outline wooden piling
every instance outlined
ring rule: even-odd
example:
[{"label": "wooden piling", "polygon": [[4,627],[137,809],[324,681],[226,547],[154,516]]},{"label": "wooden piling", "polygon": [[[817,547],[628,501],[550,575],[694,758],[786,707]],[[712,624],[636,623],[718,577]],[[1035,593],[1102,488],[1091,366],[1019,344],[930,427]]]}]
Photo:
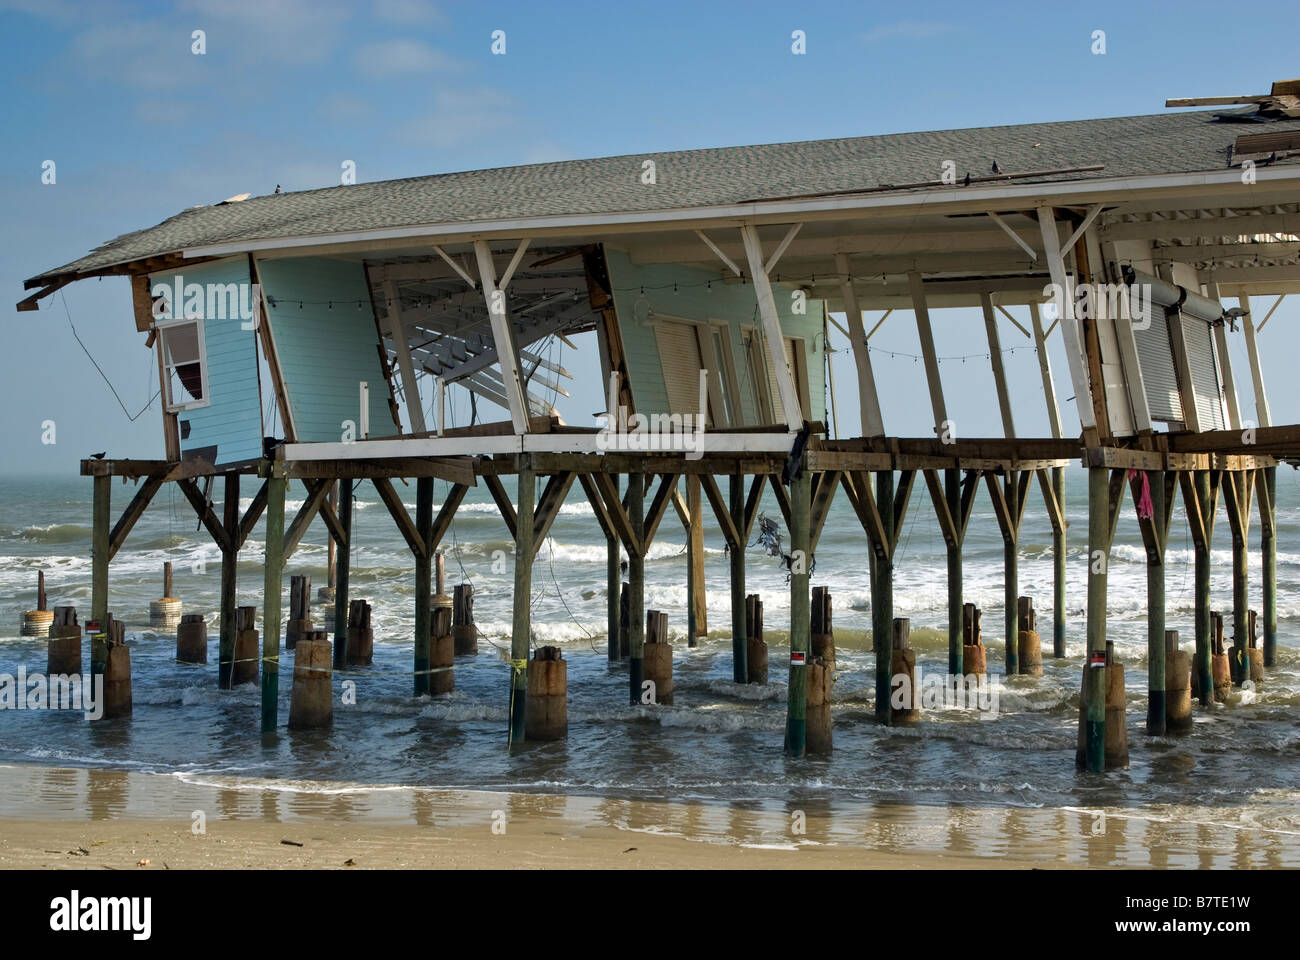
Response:
[{"label": "wooden piling", "polygon": [[164,586],[162,599],[150,602],[150,628],[156,631],[167,633],[174,633],[180,620],[181,612],[181,601],[173,596],[173,573],[171,561],[165,561],[163,575]]},{"label": "wooden piling", "polygon": [[54,621],[53,611],[47,610],[44,571],[38,571],[36,606],[34,610],[24,612],[19,635],[34,637],[48,637],[50,633],[50,628]]},{"label": "wooden piling", "polygon": [[290,711],[288,723],[289,729],[308,729],[331,726],[333,714],[332,685],[332,669],[333,659],[329,634],[325,631],[312,631],[299,639],[294,652],[294,664]]},{"label": "wooden piling", "polygon": [[301,636],[314,631],[311,615],[310,578],[306,575],[292,575],[291,580],[290,605],[290,616],[286,628],[286,648],[290,650],[295,649],[297,641]]},{"label": "wooden piling", "polygon": [[964,672],[962,676],[984,677],[987,672],[987,651],[982,642],[982,611],[971,602],[963,605],[962,623],[963,665]]},{"label": "wooden piling", "polygon": [[344,479],[340,481],[338,518],[344,540],[338,544],[336,562],[336,582],[334,610],[334,626],[333,665],[335,669],[341,669],[347,664],[347,629],[349,605],[351,538],[355,497],[351,479]]},{"label": "wooden piling", "polygon": [[630,654],[630,637],[631,633],[630,620],[630,612],[631,594],[629,585],[625,580],[621,585],[620,596],[620,618],[618,632],[617,660],[626,660]]},{"label": "wooden piling", "polygon": [[1211,613],[1211,672],[1214,698],[1219,702],[1226,702],[1232,685],[1230,660],[1224,644],[1224,630],[1222,613],[1216,611]]},{"label": "wooden piling", "polygon": [[1258,613],[1254,610],[1249,610],[1247,619],[1248,635],[1248,653],[1249,680],[1253,683],[1260,683],[1264,677],[1264,666],[1263,651],[1259,648],[1257,635],[1258,623]]},{"label": "wooden piling", "polygon": [[222,551],[220,596],[219,647],[218,673],[219,689],[227,690],[238,684],[234,678],[233,663],[236,658],[237,626],[236,622],[238,549],[234,542],[235,535],[239,528],[239,474],[234,472],[225,474],[223,501],[223,524],[230,542]]},{"label": "wooden piling", "polygon": [[1261,579],[1263,610],[1263,667],[1270,667],[1276,664],[1277,620],[1276,535],[1276,467],[1265,467],[1257,483],[1260,494],[1261,532]]},{"label": "wooden piling", "polygon": [[704,559],[703,518],[700,475],[688,474],[686,478],[686,505],[688,513],[687,538],[687,640],[689,649],[697,647],[699,638],[707,635],[707,609]]},{"label": "wooden piling", "polygon": [[[265,734],[274,732],[278,724],[279,667],[282,612],[282,584],[284,561],[286,477],[273,467],[266,480],[267,493],[263,601],[263,630],[261,688],[261,732]],[[304,599],[309,600],[309,584],[303,587]]]},{"label": "wooden piling", "polygon": [[1191,660],[1188,653],[1179,649],[1178,632],[1170,629],[1166,632],[1165,655],[1165,720],[1161,732],[1183,732],[1192,728]]},{"label": "wooden piling", "polygon": [[746,656],[748,683],[764,684],[768,682],[768,655],[767,646],[763,638],[763,605],[759,594],[751,594],[746,599]]},{"label": "wooden piling", "polygon": [[348,646],[347,650],[348,666],[370,666],[373,660],[373,631],[371,625],[371,605],[363,599],[350,600],[348,627]]},{"label": "wooden piling", "polygon": [[434,695],[449,693],[454,689],[454,667],[455,647],[452,629],[452,607],[435,602],[431,614],[430,693]]},{"label": "wooden piling", "polygon": [[92,585],[91,622],[93,626],[91,640],[91,672],[92,678],[103,674],[106,649],[102,641],[97,643],[96,634],[104,631],[108,615],[108,572],[109,560],[111,477],[105,475],[93,477],[92,530]]},{"label": "wooden piling", "polygon": [[527,667],[531,632],[532,564],[534,554],[535,480],[531,457],[526,454],[518,456],[517,492],[513,608],[510,663],[511,669],[508,743],[524,742],[526,735]]},{"label": "wooden piling", "polygon": [[129,648],[125,644],[125,623],[112,619],[110,614],[107,619],[105,662],[103,677],[103,719],[111,719],[132,715],[132,694],[130,656]]},{"label": "wooden piling", "polygon": [[1060,517],[1060,523],[1053,528],[1053,656],[1060,660],[1066,657],[1066,629],[1065,625],[1066,603],[1066,589],[1067,523],[1065,519],[1065,469],[1056,466],[1052,471],[1052,485]]},{"label": "wooden piling", "polygon": [[564,739],[567,735],[567,664],[561,656],[561,649],[557,646],[546,646],[535,649],[527,674],[527,693],[526,738],[531,741],[546,741]]},{"label": "wooden piling", "polygon": [[202,614],[183,614],[177,629],[176,642],[176,660],[183,663],[200,664],[207,664],[207,648],[208,642],[206,620]]},{"label": "wooden piling", "polygon": [[806,674],[806,750],[808,754],[825,755],[832,753],[833,743],[831,711],[831,690],[834,665],[819,656],[810,656],[807,661]]},{"label": "wooden piling", "polygon": [[[619,538],[612,529],[606,532],[607,548],[607,656],[610,663],[623,659],[623,638],[627,636],[625,632],[626,614],[626,594],[622,587],[620,544]],[[616,495],[619,488],[619,476],[613,473],[610,478]]]},{"label": "wooden piling", "polygon": [[1223,474],[1223,484],[1231,534],[1233,599],[1232,613],[1233,645],[1229,659],[1232,682],[1239,687],[1249,679],[1248,637],[1248,533],[1254,487],[1255,472],[1251,471],[1233,471]]},{"label": "wooden piling", "polygon": [[1031,597],[1019,597],[1017,603],[1017,659],[1019,674],[1041,677],[1043,673],[1040,636],[1036,628],[1036,613],[1033,608],[1033,601]]},{"label": "wooden piling", "polygon": [[478,633],[473,614],[473,588],[471,583],[463,583],[455,586],[453,596],[453,624],[452,628],[454,648],[454,654],[458,656],[469,655],[476,655],[478,651]]},{"label": "wooden piling", "polygon": [[785,749],[790,756],[796,758],[803,756],[807,747],[807,693],[809,680],[805,664],[810,651],[811,629],[811,608],[809,588],[809,569],[811,562],[811,496],[812,476],[803,458],[789,484],[791,561],[790,566],[790,636],[791,664],[789,670]]},{"label": "wooden piling", "polygon": [[[426,551],[415,554],[414,561],[414,695],[418,697],[430,692],[430,675],[432,648],[432,581],[433,559]],[[428,543],[431,537],[433,522],[433,503],[434,481],[432,477],[417,478],[417,498],[416,521],[417,535],[421,542]]]},{"label": "wooden piling", "polygon": [[[893,558],[888,543],[872,541],[870,553],[870,576],[872,600],[873,649],[875,657],[875,717],[878,722],[887,725],[891,723],[890,697],[892,674]],[[876,471],[876,501],[878,505],[883,536],[888,540],[894,533],[894,478],[892,470]]]},{"label": "wooden piling", "polygon": [[891,638],[891,665],[894,691],[891,695],[891,722],[895,724],[914,723],[920,718],[921,696],[916,684],[916,652],[910,648],[910,620],[906,618],[895,618],[892,623]]},{"label": "wooden piling", "polygon": [[454,669],[455,643],[453,626],[454,618],[454,600],[445,593],[445,557],[441,551],[435,554],[435,593],[432,603],[430,665],[433,670],[430,683],[431,693],[437,694],[449,692],[454,688]]},{"label": "wooden piling", "polygon": [[46,675],[50,677],[61,675],[80,675],[82,671],[82,626],[78,623],[75,606],[60,606],[51,612],[52,622],[48,630]]},{"label": "wooden piling", "polygon": [[[1105,709],[1101,729],[1094,733],[1087,713],[1080,713],[1075,765],[1096,772],[1128,766],[1129,758],[1127,743],[1126,708],[1123,666],[1115,659],[1113,643],[1109,643],[1097,659],[1091,659],[1085,667],[1082,686],[1085,692],[1090,684],[1100,681],[1104,691]],[[1088,737],[1098,734],[1101,741],[1101,763],[1099,769],[1092,769],[1087,751],[1095,747]]]},{"label": "wooden piling", "polygon": [[673,701],[672,646],[668,638],[668,614],[651,609],[646,616],[645,641],[643,647],[644,682],[651,683],[649,702],[653,704],[671,705]]},{"label": "wooden piling", "polygon": [[944,531],[947,563],[948,637],[948,672],[952,677],[963,676],[963,560],[962,551],[965,531],[964,526],[957,527],[966,517],[961,493],[960,470],[947,468],[944,472],[944,492],[947,519],[954,529]]},{"label": "wooden piling", "polygon": [[[326,584],[320,587],[317,594],[317,599],[328,604],[332,604],[334,600],[336,584],[336,546],[334,538],[331,534],[327,539],[327,571]],[[327,501],[331,509],[337,514],[339,481],[331,481],[330,491],[327,497]]]},{"label": "wooden piling", "polygon": [[[644,555],[640,549],[629,550],[628,586],[629,604],[629,689],[630,703],[640,703],[644,678],[644,629],[645,621],[644,598]],[[627,509],[634,539],[639,545],[644,537],[644,474],[632,471],[628,476]]]},{"label": "wooden piling", "polygon": [[1105,468],[1091,466],[1088,470],[1089,482],[1089,522],[1087,610],[1087,660],[1084,669],[1081,715],[1084,767],[1091,772],[1103,772],[1105,768],[1106,684],[1106,620],[1107,570],[1111,540],[1109,474]]},{"label": "wooden piling", "polygon": [[[1198,691],[1202,705],[1208,706],[1213,695],[1212,660],[1210,636],[1210,540],[1208,536],[1196,537],[1194,532],[1194,622],[1195,646],[1194,689]],[[1217,500],[1211,503],[1211,480],[1209,471],[1196,471],[1194,477],[1194,489],[1200,503],[1205,532],[1211,533]]]},{"label": "wooden piling", "polygon": [[832,603],[828,587],[813,587],[812,594],[810,620],[811,638],[810,655],[823,658],[833,665],[835,660],[835,648],[832,624]]},{"label": "wooden piling", "polygon": [[[1152,736],[1162,736],[1166,732],[1169,709],[1167,703],[1167,680],[1166,581],[1165,558],[1172,504],[1166,502],[1166,496],[1172,497],[1173,485],[1166,486],[1166,474],[1160,470],[1146,473],[1153,515],[1148,519],[1139,518],[1146,554],[1147,588],[1147,640],[1148,674],[1147,733]],[[1135,503],[1140,498],[1139,485],[1134,492]],[[1133,481],[1140,484],[1140,476]]]},{"label": "wooden piling", "polygon": [[235,641],[231,674],[232,687],[257,681],[259,674],[259,635],[256,629],[256,606],[242,606],[237,608],[235,620]]},{"label": "wooden piling", "polygon": [[[733,661],[733,681],[739,684],[748,683],[747,645],[744,632],[744,602],[746,595],[746,569],[743,543],[729,544]],[[744,473],[734,473],[729,476],[729,503],[731,522],[744,540],[747,528],[745,521],[745,502]]]}]

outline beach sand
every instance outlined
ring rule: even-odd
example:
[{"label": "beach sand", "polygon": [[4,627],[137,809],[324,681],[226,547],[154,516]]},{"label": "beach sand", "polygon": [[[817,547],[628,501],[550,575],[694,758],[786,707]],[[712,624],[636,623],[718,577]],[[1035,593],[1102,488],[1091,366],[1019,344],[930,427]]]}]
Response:
[{"label": "beach sand", "polygon": [[[1030,857],[986,857],[920,849],[904,851],[812,839],[830,828],[814,813],[786,838],[764,831],[762,815],[694,804],[467,791],[351,788],[301,784],[197,784],[167,775],[56,767],[12,766],[0,768],[0,867],[69,869],[296,868],[351,869],[382,868],[610,868],[633,869],[690,868],[763,869],[1030,867],[1067,864]],[[712,822],[722,815],[732,827]]]}]

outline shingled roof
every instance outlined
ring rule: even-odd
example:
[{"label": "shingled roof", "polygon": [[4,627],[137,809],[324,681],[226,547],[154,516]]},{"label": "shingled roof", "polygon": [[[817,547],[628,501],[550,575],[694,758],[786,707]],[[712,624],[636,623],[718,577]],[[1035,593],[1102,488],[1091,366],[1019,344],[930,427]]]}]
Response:
[{"label": "shingled roof", "polygon": [[[934,180],[946,160],[955,161],[958,174],[986,175],[995,159],[1003,171],[1055,170],[1102,164],[1103,170],[1040,178],[1078,180],[1225,170],[1242,124],[1223,122],[1223,111],[1200,111],[1127,117],[1001,126],[631,155],[469,171],[277,194],[188,209],[153,227],[119,236],[81,258],[26,281],[28,289],[64,278],[205,245],[264,241],[272,238],[322,236],[378,229],[592,214],[645,213],[857,191]],[[656,162],[657,184],[645,187],[638,177],[645,158]],[[1300,129],[1300,119],[1270,122],[1269,130]]]}]

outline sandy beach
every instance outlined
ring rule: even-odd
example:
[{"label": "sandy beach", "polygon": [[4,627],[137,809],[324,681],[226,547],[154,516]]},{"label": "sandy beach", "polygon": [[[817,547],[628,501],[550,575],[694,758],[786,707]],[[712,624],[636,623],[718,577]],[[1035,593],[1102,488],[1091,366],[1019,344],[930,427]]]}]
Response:
[{"label": "sandy beach", "polygon": [[1026,868],[1125,866],[1249,868],[1295,866],[1298,851],[1293,830],[1232,823],[1210,810],[1117,811],[899,805],[782,808],[753,804],[662,803],[595,797],[236,779],[193,782],[179,775],[46,766],[5,766],[0,770],[0,868],[99,869],[267,868],[703,869]]}]

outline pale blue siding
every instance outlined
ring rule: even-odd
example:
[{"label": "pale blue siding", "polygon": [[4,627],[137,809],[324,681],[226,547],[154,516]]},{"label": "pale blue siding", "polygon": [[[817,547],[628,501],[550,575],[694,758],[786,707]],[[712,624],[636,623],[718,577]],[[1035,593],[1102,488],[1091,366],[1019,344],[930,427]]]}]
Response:
[{"label": "pale blue siding", "polygon": [[[726,320],[745,425],[757,424],[754,387],[742,338],[742,326],[761,327],[753,285],[723,282],[717,273],[674,264],[635,266],[623,252],[606,246],[605,253],[637,411],[645,413],[668,411],[668,401],[653,323],[647,321],[648,314],[695,321]],[[807,299],[807,313],[799,316],[791,311],[793,287],[774,282],[773,291],[784,334],[803,339],[807,364],[804,375],[808,388],[811,419],[825,421],[824,301]]]},{"label": "pale blue siding", "polygon": [[390,389],[379,362],[378,337],[363,264],[319,258],[289,258],[263,260],[257,265],[265,294],[275,302],[267,311],[299,442],[340,441],[345,421],[359,422],[359,383],[364,380],[369,386],[370,437],[394,436],[396,432],[388,404]]},{"label": "pale blue siding", "polygon": [[[242,329],[243,322],[234,310],[235,316],[204,316],[204,329],[209,399],[209,405],[178,413],[179,420],[189,424],[189,435],[181,440],[181,454],[213,446],[217,448],[215,464],[223,465],[262,457],[262,436],[256,331]],[[247,259],[242,256],[151,275],[149,283],[174,285],[178,273],[185,284],[250,284]],[[178,316],[182,305],[173,305]]]}]

